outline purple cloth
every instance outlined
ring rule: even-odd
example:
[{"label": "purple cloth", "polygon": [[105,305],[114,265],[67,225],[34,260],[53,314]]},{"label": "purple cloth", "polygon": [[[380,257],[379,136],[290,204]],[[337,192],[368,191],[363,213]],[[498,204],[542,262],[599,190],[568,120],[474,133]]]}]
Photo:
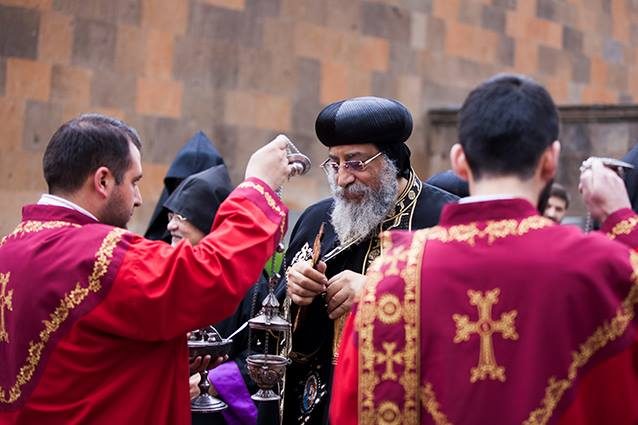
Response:
[{"label": "purple cloth", "polygon": [[220,398],[228,404],[228,408],[221,412],[225,420],[227,425],[256,425],[257,421],[257,409],[255,404],[251,398],[240,371],[238,367],[234,361],[228,361],[208,372],[209,379],[215,388]]}]

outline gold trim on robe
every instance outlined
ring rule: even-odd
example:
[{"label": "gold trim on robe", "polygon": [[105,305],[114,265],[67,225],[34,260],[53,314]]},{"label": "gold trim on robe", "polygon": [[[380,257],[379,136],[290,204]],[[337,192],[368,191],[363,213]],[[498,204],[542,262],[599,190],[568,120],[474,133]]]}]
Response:
[{"label": "gold trim on robe", "polygon": [[[81,304],[90,292],[98,292],[101,288],[101,280],[107,272],[116,246],[127,231],[119,228],[113,228],[105,237],[95,255],[95,261],[93,265],[92,272],[88,279],[88,284],[85,288],[78,282],[70,292],[66,293],[48,319],[43,321],[43,328],[40,332],[38,341],[34,340],[29,342],[28,354],[22,367],[20,368],[14,385],[8,389],[0,388],[0,403],[13,403],[21,396],[21,387],[30,381],[40,361],[43,349],[53,333],[64,323],[72,310]],[[32,223],[27,226],[19,226],[11,235],[21,232],[36,231],[73,225],[65,222],[52,222],[47,226],[45,221],[42,225],[32,224],[38,222],[25,222]]]}]

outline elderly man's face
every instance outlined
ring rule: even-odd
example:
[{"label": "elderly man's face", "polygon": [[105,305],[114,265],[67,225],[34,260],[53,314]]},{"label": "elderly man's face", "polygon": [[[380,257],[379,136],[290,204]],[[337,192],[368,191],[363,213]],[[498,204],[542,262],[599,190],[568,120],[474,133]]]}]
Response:
[{"label": "elderly man's face", "polygon": [[357,190],[357,182],[373,190],[378,190],[380,186],[380,173],[383,168],[383,160],[382,156],[373,159],[365,165],[364,169],[359,171],[345,165],[346,161],[358,161],[365,162],[369,160],[379,153],[378,148],[373,144],[355,144],[351,145],[342,145],[329,148],[329,159],[340,166],[337,172],[333,171],[329,172],[329,178],[333,184],[339,188],[338,191],[345,200],[352,201],[361,201],[364,195],[360,190]]},{"label": "elderly man's face", "polygon": [[344,145],[331,148],[329,152],[329,158],[334,164],[327,166],[328,179],[333,193],[335,203],[331,215],[331,222],[340,241],[343,242],[367,236],[374,231],[392,209],[395,203],[398,191],[397,168],[385,155],[379,153],[378,148],[371,143],[361,145]]}]

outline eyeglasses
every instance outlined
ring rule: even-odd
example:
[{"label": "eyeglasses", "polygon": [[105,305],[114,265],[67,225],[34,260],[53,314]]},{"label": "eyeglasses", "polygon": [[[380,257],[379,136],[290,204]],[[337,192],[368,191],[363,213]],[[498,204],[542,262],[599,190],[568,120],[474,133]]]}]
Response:
[{"label": "eyeglasses", "polygon": [[168,221],[170,222],[174,220],[175,219],[179,224],[188,220],[187,218],[179,214],[171,212],[169,212],[168,215]]},{"label": "eyeglasses", "polygon": [[373,156],[365,161],[353,160],[345,161],[341,164],[335,161],[330,158],[327,159],[320,165],[327,174],[337,173],[342,164],[344,169],[351,172],[360,172],[364,171],[368,164],[378,157],[383,153],[379,152]]}]

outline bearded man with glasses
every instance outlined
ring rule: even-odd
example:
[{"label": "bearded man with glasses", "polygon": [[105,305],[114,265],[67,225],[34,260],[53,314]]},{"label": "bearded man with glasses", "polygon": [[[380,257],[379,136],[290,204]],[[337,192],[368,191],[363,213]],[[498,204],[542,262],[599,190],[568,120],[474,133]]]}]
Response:
[{"label": "bearded man with glasses", "polygon": [[[422,182],[410,165],[410,151],[405,143],[412,132],[412,118],[408,110],[396,100],[373,97],[361,97],[333,103],[320,112],[315,125],[318,138],[328,149],[328,157],[321,165],[327,175],[333,196],[309,207],[301,216],[292,232],[286,262],[289,266],[286,272],[287,293],[292,302],[290,312],[293,325],[291,364],[287,370],[284,409],[284,424],[327,424],[332,375],[344,320],[363,284],[368,266],[382,252],[378,236],[381,231],[392,229],[414,230],[437,225],[443,205],[456,200],[456,196]],[[324,222],[324,235],[317,263],[312,265],[314,239]]]}]

